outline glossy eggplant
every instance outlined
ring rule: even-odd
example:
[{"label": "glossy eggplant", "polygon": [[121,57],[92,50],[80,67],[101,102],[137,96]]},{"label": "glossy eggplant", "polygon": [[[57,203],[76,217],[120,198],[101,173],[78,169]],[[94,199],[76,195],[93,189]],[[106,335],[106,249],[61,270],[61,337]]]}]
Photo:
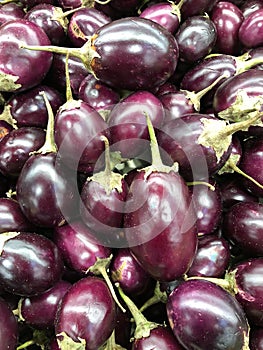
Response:
[{"label": "glossy eggplant", "polygon": [[0,330],[0,337],[1,345],[3,349],[14,350],[17,348],[18,343],[19,331],[17,319],[15,317],[10,307],[6,301],[1,297],[0,300],[1,325]]},{"label": "glossy eggplant", "polygon": [[246,18],[245,18],[240,27],[238,36],[240,41],[244,47],[249,48],[253,48],[257,47],[262,46],[263,42],[262,36],[263,32],[262,28],[263,18],[263,9],[258,9],[257,11],[253,12]]}]

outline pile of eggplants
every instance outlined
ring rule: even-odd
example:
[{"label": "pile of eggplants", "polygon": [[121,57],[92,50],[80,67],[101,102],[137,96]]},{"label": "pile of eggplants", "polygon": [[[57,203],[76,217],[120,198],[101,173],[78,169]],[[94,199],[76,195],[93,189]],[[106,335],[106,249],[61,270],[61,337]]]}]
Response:
[{"label": "pile of eggplants", "polygon": [[16,0],[1,0],[0,8],[0,348],[6,350],[263,350],[263,0],[105,0]]}]

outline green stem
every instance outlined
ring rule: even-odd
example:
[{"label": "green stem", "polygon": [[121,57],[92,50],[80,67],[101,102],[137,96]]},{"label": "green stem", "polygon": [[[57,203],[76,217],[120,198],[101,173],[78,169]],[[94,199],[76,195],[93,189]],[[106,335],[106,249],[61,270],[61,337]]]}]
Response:
[{"label": "green stem", "polygon": [[3,111],[0,115],[0,120],[4,121],[8,124],[12,126],[14,129],[18,129],[17,124],[17,120],[13,118],[12,114],[11,113],[11,106],[7,104],[7,106],[6,104]]},{"label": "green stem", "polygon": [[226,126],[222,132],[221,131],[221,136],[224,137],[226,137],[232,135],[236,132],[241,131],[246,131],[250,126],[258,121],[263,115],[263,113],[261,113],[257,111],[252,111],[251,114],[254,113],[254,116],[245,120],[241,121],[226,125]]},{"label": "green stem", "polygon": [[160,283],[161,282],[157,281],[156,286],[154,290],[154,294],[151,298],[146,301],[140,309],[140,312],[144,312],[145,310],[151,306],[156,304],[160,302],[164,303],[164,305],[167,301],[167,293],[160,290]]},{"label": "green stem", "polygon": [[52,108],[47,98],[45,93],[43,91],[39,93],[39,94],[43,96],[46,106],[48,113],[48,122],[46,132],[46,139],[44,145],[37,151],[32,153],[39,153],[43,154],[57,152],[57,147],[55,142],[54,131],[54,114],[52,110]]},{"label": "green stem", "polygon": [[65,70],[66,86],[66,101],[73,101],[73,96],[70,83],[69,65],[68,60],[69,62],[69,53],[66,54],[65,65]]},{"label": "green stem", "polygon": [[249,59],[248,58],[250,57],[249,53],[245,53],[245,54],[237,58],[236,57],[237,67],[236,74],[239,74],[252,68],[260,64],[263,64],[263,60],[262,57],[257,57]]},{"label": "green stem", "polygon": [[117,297],[113,286],[111,281],[108,275],[107,270],[109,266],[113,256],[112,253],[108,258],[100,259],[102,258],[97,258],[97,260],[95,264],[91,267],[89,268],[87,272],[90,272],[96,275],[102,275],[102,276],[107,284],[112,296],[116,303],[122,311],[122,312],[126,313],[126,309],[122,306]]},{"label": "green stem", "polygon": [[16,350],[20,350],[25,349],[30,346],[32,345],[36,345],[35,344],[34,340],[30,340],[21,345],[16,348]]},{"label": "green stem", "polygon": [[242,171],[233,161],[229,160],[228,165],[229,166],[237,173],[243,176],[251,181],[257,186],[262,189],[263,189],[263,184],[261,184],[252,177]]},{"label": "green stem", "polygon": [[186,182],[187,186],[203,185],[207,186],[210,190],[215,191],[215,187],[211,184],[207,182],[203,181],[194,181],[192,182]]}]

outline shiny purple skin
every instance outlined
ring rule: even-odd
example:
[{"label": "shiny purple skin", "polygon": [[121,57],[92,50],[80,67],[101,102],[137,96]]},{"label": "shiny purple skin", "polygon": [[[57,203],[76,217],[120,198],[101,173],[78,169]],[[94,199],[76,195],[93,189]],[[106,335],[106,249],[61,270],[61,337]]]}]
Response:
[{"label": "shiny purple skin", "polygon": [[223,236],[227,239],[231,241],[236,245],[241,248],[246,257],[254,257],[261,256],[263,252],[263,239],[262,241],[263,233],[262,223],[263,213],[263,204],[251,202],[240,202],[231,207],[225,214],[222,226]]},{"label": "shiny purple skin", "polygon": [[[189,17],[197,15],[201,15],[205,13],[210,13],[213,7],[218,1],[219,0],[185,0],[182,6],[181,10],[182,18],[185,19]],[[181,0],[177,0],[176,3],[177,3]]]},{"label": "shiny purple skin", "polygon": [[[47,35],[50,41],[54,45],[61,45],[65,42],[67,33],[67,29],[65,18],[57,19],[58,13],[59,8],[51,4],[43,3],[44,4],[39,4],[30,9],[26,14],[24,18],[29,21],[34,23],[43,29]],[[64,20],[64,27],[63,26],[63,22]],[[62,10],[61,12],[60,16],[62,14]]]},{"label": "shiny purple skin", "polygon": [[9,198],[0,198],[0,233],[7,232],[15,231],[19,232],[22,231],[30,231],[35,228],[34,227],[28,220],[24,215],[22,212],[18,202],[16,200]]},{"label": "shiny purple skin", "polygon": [[199,349],[204,350],[210,349],[217,350],[229,350],[236,349],[241,350],[245,344],[245,340],[248,336],[248,324],[243,309],[234,296],[215,284],[205,280],[190,280],[184,282],[174,289],[168,298],[167,307],[167,311],[169,322],[174,334],[178,340],[186,349],[191,350]]},{"label": "shiny purple skin", "polygon": [[[119,235],[121,239],[122,234],[121,230],[123,226],[123,216],[125,203],[128,191],[128,186],[125,180],[122,178],[121,185],[121,192],[116,188],[112,189],[109,193],[107,193],[104,186],[94,180],[86,181],[81,192],[81,197],[80,214],[83,221],[88,228],[93,231],[95,236],[105,245],[117,247]],[[119,244],[123,244],[123,240],[121,240]]]},{"label": "shiny purple skin", "polygon": [[179,57],[181,61],[192,64],[197,62],[209,54],[213,48],[216,42],[217,35],[216,28],[213,22],[208,17],[200,15],[201,16],[196,16],[188,17],[180,26],[175,35],[179,48]]},{"label": "shiny purple skin", "polygon": [[96,350],[108,339],[115,327],[116,321],[116,305],[108,288],[105,281],[97,277],[86,277],[75,283],[68,291],[63,298],[57,313],[57,316],[55,324],[55,332],[58,338],[60,338],[59,333],[64,332],[77,343],[79,339],[84,339],[86,342],[86,350]]},{"label": "shiny purple skin", "polygon": [[170,121],[171,120],[179,118],[185,114],[194,113],[195,111],[193,104],[183,91],[179,91],[175,92],[167,93],[159,97],[159,98],[163,105],[165,110],[165,115],[164,124]]},{"label": "shiny purple skin", "polygon": [[97,30],[104,25],[109,23],[112,21],[110,17],[106,16],[103,12],[98,10],[95,8],[91,8],[87,7],[89,8],[84,8],[80,9],[73,14],[70,19],[68,27],[68,37],[71,43],[76,47],[80,47],[87,41],[87,37],[93,35],[95,32]]},{"label": "shiny purple skin", "polygon": [[255,327],[250,330],[250,341],[249,346],[250,344],[250,350],[263,350],[263,328],[259,328]]},{"label": "shiny purple skin", "polygon": [[66,173],[57,159],[57,153],[48,153],[43,155],[42,154],[32,155],[26,162],[18,178],[16,189],[18,202],[24,215],[34,224],[41,227],[54,227],[63,224],[65,220],[69,220],[76,215],[76,207],[77,189],[75,185],[72,181],[69,174]]},{"label": "shiny purple skin", "polygon": [[0,312],[1,316],[0,327],[0,340],[1,346],[3,349],[14,350],[17,348],[18,344],[19,331],[18,327],[18,323],[10,307],[6,301],[1,297],[0,300]]},{"label": "shiny purple skin", "polygon": [[25,13],[23,9],[17,4],[13,2],[2,5],[0,5],[0,25],[11,20],[20,19],[22,19],[25,15]]},{"label": "shiny purple skin", "polygon": [[137,339],[133,341],[132,350],[145,350],[152,349],[173,350],[183,350],[184,348],[182,347],[169,328],[158,326],[158,327],[152,330],[151,329],[150,336],[139,339]]},{"label": "shiny purple skin", "polygon": [[236,100],[238,91],[242,89],[242,90],[246,92],[249,97],[259,96],[263,94],[263,71],[255,69],[253,69],[241,73],[229,78],[221,84],[217,89],[215,93],[213,101],[213,105],[214,113],[216,114],[230,107]]},{"label": "shiny purple skin", "polygon": [[72,169],[84,172],[89,172],[93,170],[99,157],[104,151],[105,145],[101,137],[103,135],[109,138],[108,126],[100,114],[88,104],[80,100],[79,100],[77,108],[74,100],[71,105],[61,106],[55,117],[55,140],[62,162]]},{"label": "shiny purple skin", "polygon": [[92,107],[99,112],[106,113],[110,111],[116,103],[118,103],[120,99],[120,96],[118,92],[99,81],[91,74],[90,74],[84,78],[79,87],[78,98],[87,103]]},{"label": "shiny purple skin", "polygon": [[243,308],[249,321],[250,325],[256,326],[263,327],[263,281],[262,277],[263,271],[263,258],[261,257],[259,258],[251,259],[241,262],[234,266],[235,275],[235,281],[237,289],[237,293],[234,295]]},{"label": "shiny purple skin", "polygon": [[132,93],[115,105],[108,117],[107,121],[110,129],[112,150],[121,152],[122,157],[127,158],[134,158],[144,152],[149,146],[149,136],[145,112],[150,118],[154,127],[159,129],[162,125],[164,119],[165,113],[162,103],[155,95],[148,91],[137,91]]},{"label": "shiny purple skin", "polygon": [[[65,60],[65,55],[58,54],[54,54],[53,61],[50,69],[46,79],[47,83],[51,86],[55,88],[59,91],[64,94],[66,89]],[[83,80],[89,73],[83,63],[77,58],[73,57],[69,57],[68,63],[70,79],[70,85],[73,93],[76,97],[78,94],[79,86]]]},{"label": "shiny purple skin", "polygon": [[13,176],[18,177],[21,171],[23,166],[30,156],[30,152],[37,151],[43,145],[45,141],[45,137],[46,133],[43,129],[32,127],[22,127],[17,129],[13,130],[1,141],[0,146],[0,171],[6,176]]},{"label": "shiny purple skin", "polygon": [[145,180],[145,171],[141,171],[135,177],[131,185],[126,204],[126,212],[124,215],[124,222],[125,234],[132,253],[147,272],[155,279],[161,281],[172,281],[186,273],[193,261],[197,245],[197,237],[195,225],[195,216],[190,205],[190,197],[188,188],[179,174],[172,171],[170,173],[156,172],[151,173]]},{"label": "shiny purple skin", "polygon": [[[29,9],[39,4],[43,3],[43,0],[21,0],[20,2],[28,9]],[[50,4],[55,4],[56,0],[45,0],[45,3]]]},{"label": "shiny purple skin", "polygon": [[110,86],[117,88],[131,90],[151,90],[158,87],[170,78],[176,69],[179,51],[177,43],[173,35],[160,25],[152,21],[137,17],[126,17],[112,22],[99,29],[95,34],[92,41],[93,48],[100,57],[94,58],[91,63],[91,68],[97,78]]},{"label": "shiny purple skin", "polygon": [[161,25],[167,29],[167,30],[173,34],[176,32],[179,26],[180,22],[180,20],[176,14],[172,12],[173,8],[172,3],[159,2],[161,3],[159,3],[154,4],[150,5],[143,10],[139,16],[139,17],[148,19],[153,21]]},{"label": "shiny purple skin", "polygon": [[206,235],[212,233],[218,226],[220,222],[221,218],[222,209],[221,196],[219,189],[217,185],[215,185],[215,190],[210,189],[205,185],[201,184],[199,185],[194,185],[190,190],[192,194],[192,200],[197,219],[196,224],[198,235]]},{"label": "shiny purple skin", "polygon": [[[239,168],[244,172],[250,176],[255,180],[261,184],[263,184],[263,174],[262,170],[263,164],[263,137],[259,138],[253,138],[245,140],[242,144],[243,148],[242,156],[239,164]],[[247,190],[253,195],[257,197],[263,197],[263,189],[258,186],[254,183],[248,179],[244,178],[242,184],[245,188]]]},{"label": "shiny purple skin", "polygon": [[[234,57],[230,55],[221,55],[217,56],[213,56],[202,60],[188,70],[186,72],[181,81],[180,88],[185,90],[198,92],[206,88],[212,84],[220,76],[225,75],[226,77],[230,77],[236,74],[237,70],[237,64]],[[217,85],[217,88],[223,81],[227,78],[223,78]],[[216,86],[211,90],[215,93]]]},{"label": "shiny purple skin", "polygon": [[14,94],[8,99],[7,104],[11,106],[11,112],[12,116],[17,122],[17,127],[28,127],[33,126],[35,127],[46,128],[48,119],[47,109],[43,97],[39,93],[42,91],[44,91],[54,113],[58,110],[58,109],[64,102],[64,98],[62,94],[54,88],[50,86],[41,84],[27,91],[19,93]]},{"label": "shiny purple skin", "polygon": [[142,294],[146,289],[149,285],[151,278],[147,272],[143,268],[133,256],[128,248],[120,248],[114,256],[110,266],[110,274],[111,278],[114,283],[118,282],[121,288],[125,294],[134,296]]},{"label": "shiny purple skin", "polygon": [[232,206],[238,203],[239,202],[258,202],[258,197],[254,196],[247,191],[242,187],[242,183],[244,179],[244,177],[240,175],[236,174],[228,174],[223,177],[222,181],[219,181],[219,184],[221,196],[224,211],[225,210],[227,210]]},{"label": "shiny purple skin", "polygon": [[60,251],[67,266],[76,271],[82,273],[80,274],[86,273],[89,268],[95,264],[97,258],[107,258],[110,256],[111,250],[108,248],[100,244],[100,243],[93,234],[81,221],[75,221],[70,224],[67,224],[60,227],[55,228],[54,233],[53,239]]},{"label": "shiny purple skin", "polygon": [[21,315],[26,324],[30,325],[35,328],[40,329],[45,329],[54,327],[54,323],[56,315],[57,310],[59,303],[67,291],[71,287],[71,283],[61,280],[56,283],[49,289],[43,293],[39,295],[23,298],[20,305],[20,309]]},{"label": "shiny purple skin", "polygon": [[228,268],[230,261],[230,247],[228,242],[224,238],[218,237],[215,233],[210,235],[202,236],[198,238],[198,247],[196,255],[194,260],[190,268],[187,273],[188,277],[194,276],[213,277],[218,278],[223,277],[225,273]]},{"label": "shiny purple skin", "polygon": [[256,11],[260,9],[263,9],[263,4],[261,0],[246,0],[242,6],[240,7],[242,11],[244,18],[246,18],[251,14]]},{"label": "shiny purple skin", "polygon": [[210,115],[196,113],[184,115],[180,118],[172,120],[164,125],[161,131],[157,136],[159,147],[163,150],[166,157],[171,158],[167,161],[179,162],[179,172],[186,181],[199,180],[203,180],[207,181],[210,176],[218,171],[223,165],[230,155],[231,145],[218,162],[214,149],[211,147],[206,147],[198,143],[198,139],[203,130],[202,118],[209,119],[217,119]]},{"label": "shiny purple skin", "polygon": [[[49,45],[50,42],[45,32],[37,25],[24,19],[20,19],[18,20],[13,20],[3,24],[0,29],[0,70],[1,74],[10,75],[15,81],[15,86],[6,86],[5,80],[0,83],[0,91],[9,91],[9,92],[26,90],[35,86],[42,82],[48,71],[51,65],[53,56],[51,52],[31,51],[21,48],[20,47],[21,41],[28,45]],[[19,65],[18,62],[18,56],[19,58]]]},{"label": "shiny purple skin", "polygon": [[21,232],[15,237],[8,240],[4,243],[3,250],[0,257],[0,283],[6,291],[23,296],[30,296],[42,293],[50,288],[61,278],[64,268],[63,260],[57,247],[51,240],[40,234],[25,232]]},{"label": "shiny purple skin", "polygon": [[82,0],[57,0],[58,5],[63,9],[66,10],[71,10],[79,7],[82,6]]},{"label": "shiny purple skin", "polygon": [[211,14],[211,19],[215,25],[217,32],[217,38],[214,50],[220,53],[232,55],[237,55],[241,53],[242,44],[239,41],[239,35],[238,37],[239,29],[241,24],[244,19],[242,12],[236,5],[228,1],[219,1],[213,8]]},{"label": "shiny purple skin", "polygon": [[263,21],[263,8],[252,13],[246,18],[244,20],[241,25],[239,29],[239,39],[243,46],[247,48],[253,48],[257,47],[262,46],[263,42],[263,31],[262,27]]}]

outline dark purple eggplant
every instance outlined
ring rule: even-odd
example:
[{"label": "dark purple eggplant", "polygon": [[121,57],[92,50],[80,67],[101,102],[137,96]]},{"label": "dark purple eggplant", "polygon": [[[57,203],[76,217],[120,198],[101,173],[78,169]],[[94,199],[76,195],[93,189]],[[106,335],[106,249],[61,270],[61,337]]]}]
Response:
[{"label": "dark purple eggplant", "polygon": [[72,48],[31,46],[26,44],[22,47],[33,50],[41,50],[67,54],[80,58],[87,68],[89,72],[93,73],[99,80],[115,88],[131,90],[151,90],[159,86],[169,79],[175,71],[179,54],[177,42],[173,35],[160,25],[152,21],[146,19],[135,17],[128,17],[113,21],[99,29],[91,36],[86,44],[81,48]]},{"label": "dark purple eggplant", "polygon": [[263,348],[263,328],[253,327],[250,331],[250,341],[249,346],[250,344],[250,350],[262,350]]},{"label": "dark purple eggplant", "polygon": [[3,24],[0,30],[0,59],[1,63],[0,70],[0,91],[6,91],[10,92],[26,90],[35,86],[42,82],[50,67],[52,62],[52,54],[47,52],[37,52],[33,53],[20,47],[21,42],[31,45],[49,45],[50,42],[46,34],[39,26],[24,19],[20,19],[18,20],[13,20]]},{"label": "dark purple eggplant", "polygon": [[101,114],[106,121],[108,116],[108,115],[115,104],[119,102],[120,96],[118,92],[103,83],[99,81],[91,74],[90,74],[84,78],[79,87],[78,98],[87,103]]},{"label": "dark purple eggplant", "polygon": [[91,8],[82,8],[76,11],[71,17],[68,26],[68,36],[71,43],[76,47],[80,47],[86,43],[88,39],[88,37],[94,34],[96,30],[97,30],[104,25],[109,23],[112,21],[110,17],[106,16],[103,12],[98,10],[95,8]]},{"label": "dark purple eggplant", "polygon": [[0,6],[0,25],[11,20],[20,19],[21,19],[25,16],[25,12],[19,5],[14,2],[13,2],[1,5]]},{"label": "dark purple eggplant", "polygon": [[27,218],[36,225],[42,227],[52,227],[63,224],[67,218],[69,220],[76,216],[77,206],[76,200],[78,192],[77,185],[72,179],[72,175],[66,171],[57,156],[57,147],[54,141],[54,116],[50,105],[44,93],[43,95],[48,110],[49,118],[46,134],[46,140],[43,146],[35,153],[30,156],[24,165],[19,175],[16,188],[17,198],[22,211]]},{"label": "dark purple eggplant", "polygon": [[97,277],[87,277],[78,281],[70,288],[62,299],[57,314],[55,325],[55,331],[58,343],[60,348],[67,346],[71,348],[76,347],[77,342],[83,349],[90,350],[97,350],[107,340],[114,330],[116,322],[116,305],[106,284],[103,280]]},{"label": "dark purple eggplant", "polygon": [[62,258],[56,245],[51,240],[44,236],[39,234],[26,232],[8,232],[1,234],[0,276],[0,283],[6,291],[23,296],[30,296],[42,293],[52,287],[61,277],[63,272],[64,266]]},{"label": "dark purple eggplant", "polygon": [[41,27],[47,35],[50,41],[54,45],[61,45],[65,42],[67,34],[68,25],[68,21],[66,15],[60,7],[51,4],[43,3],[44,4],[39,4],[31,8],[26,14],[24,18],[29,21],[34,23]]},{"label": "dark purple eggplant", "polygon": [[242,6],[240,8],[243,14],[244,18],[246,18],[252,13],[258,10],[263,8],[263,4],[261,0],[246,0]]},{"label": "dark purple eggplant", "polygon": [[43,129],[32,127],[23,127],[12,131],[1,141],[0,146],[0,171],[6,176],[13,176],[18,177],[20,173],[23,166],[30,156],[30,153],[38,150],[44,144],[45,138],[45,133]]},{"label": "dark purple eggplant", "polygon": [[241,248],[244,255],[248,257],[254,257],[261,256],[263,251],[263,243],[262,239],[263,231],[262,225],[263,209],[263,205],[259,203],[249,202],[241,202],[234,205],[225,213],[223,222],[222,227],[223,236],[232,242],[237,246]]},{"label": "dark purple eggplant", "polygon": [[213,8],[211,14],[211,19],[215,25],[217,33],[217,39],[215,44],[214,51],[219,53],[233,55],[239,55],[241,52],[242,46],[239,40],[239,29],[242,22],[244,18],[241,10],[234,4],[229,1],[219,1]]},{"label": "dark purple eggplant", "polygon": [[197,242],[197,237],[195,225],[195,216],[190,201],[191,200],[188,188],[184,181],[177,171],[177,164],[171,167],[164,166],[161,160],[157,143],[152,126],[148,117],[148,126],[151,137],[152,157],[152,165],[139,172],[134,178],[130,187],[125,207],[124,222],[125,234],[129,245],[132,252],[144,269],[154,278],[161,281],[171,281],[183,275],[189,269],[195,254]]},{"label": "dark purple eggplant", "polygon": [[123,291],[127,294],[133,296],[142,294],[146,290],[150,283],[151,279],[149,275],[138,262],[131,253],[128,248],[120,248],[114,256],[110,266],[110,274],[111,278],[114,283],[118,283]]},{"label": "dark purple eggplant", "polygon": [[[205,13],[210,13],[215,4],[219,1],[217,0],[184,0],[184,2],[182,6],[181,11],[183,19],[185,19],[189,17],[197,15],[201,15]],[[179,1],[180,0],[175,1],[178,3]]]},{"label": "dark purple eggplant", "polygon": [[109,126],[112,151],[121,151],[121,156],[125,158],[134,158],[140,156],[149,146],[149,136],[146,119],[146,113],[150,118],[155,129],[161,128],[164,120],[165,112],[162,103],[155,95],[148,91],[140,90],[142,91],[137,91],[130,94],[125,98],[121,99],[119,103],[114,106],[108,116],[107,121]]},{"label": "dark purple eggplant", "polygon": [[262,46],[263,42],[262,35],[263,35],[263,31],[262,27],[263,23],[263,8],[252,13],[247,17],[245,18],[240,27],[238,36],[240,41],[244,47],[249,48],[253,48],[257,47]]},{"label": "dark purple eggplant", "polygon": [[1,345],[4,349],[13,350],[17,349],[19,333],[18,323],[10,307],[6,301],[1,297],[0,300],[0,311],[1,315],[0,338]]},{"label": "dark purple eggplant", "polygon": [[190,280],[182,283],[172,291],[168,298],[167,307],[167,311],[169,322],[174,334],[179,342],[187,349],[192,350],[196,349],[205,350],[209,349],[218,350],[229,350],[236,349],[241,350],[248,349],[249,334],[249,326],[244,312],[241,306],[232,295],[222,288],[211,282],[203,280]]},{"label": "dark purple eggplant", "polygon": [[218,278],[224,276],[227,269],[228,269],[230,262],[230,248],[229,244],[227,240],[215,234],[209,234],[211,235],[202,236],[198,238],[198,247],[196,255],[194,260],[190,268],[187,273],[187,277],[196,276],[213,277]]},{"label": "dark purple eggplant", "polygon": [[33,126],[35,127],[46,128],[48,120],[48,115],[46,107],[42,96],[39,92],[44,91],[49,101],[53,111],[55,114],[58,109],[64,102],[64,98],[62,94],[51,86],[43,85],[41,84],[27,91],[11,95],[7,102],[7,106],[11,105],[10,112],[16,123],[17,127],[29,127]]},{"label": "dark purple eggplant", "polygon": [[184,0],[182,0],[178,4],[172,3],[174,2],[168,3],[162,2],[150,5],[143,10],[139,15],[141,18],[145,18],[153,21],[163,26],[164,27],[173,34],[176,32],[179,27],[181,20],[181,16],[180,9],[183,4]]},{"label": "dark purple eggplant", "polygon": [[189,63],[196,63],[203,58],[209,54],[212,50],[216,42],[217,35],[216,28],[214,24],[208,16],[200,16],[192,16],[187,18],[180,26],[178,30],[175,35],[179,48],[179,60]]},{"label": "dark purple eggplant", "polygon": [[0,233],[6,232],[17,231],[30,231],[35,228],[34,227],[28,220],[24,215],[21,210],[19,204],[16,200],[9,198],[0,198]]},{"label": "dark purple eggplant", "polygon": [[54,284],[51,288],[44,292],[39,295],[23,298],[21,300],[19,304],[19,317],[27,324],[33,327],[38,329],[42,329],[53,328],[54,326],[55,319],[58,306],[61,300],[67,291],[71,287],[71,283],[63,280],[59,280],[58,282]]}]

